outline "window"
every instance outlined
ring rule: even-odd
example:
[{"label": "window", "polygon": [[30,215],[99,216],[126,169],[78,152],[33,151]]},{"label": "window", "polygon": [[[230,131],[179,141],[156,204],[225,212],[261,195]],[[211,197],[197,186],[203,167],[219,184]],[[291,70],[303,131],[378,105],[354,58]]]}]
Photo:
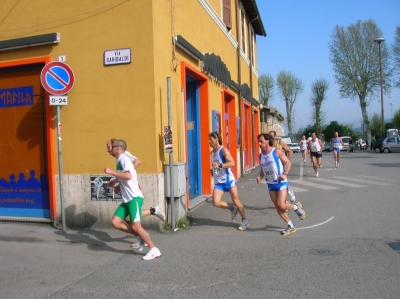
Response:
[{"label": "window", "polygon": [[254,53],[255,55],[254,44],[254,32],[252,28],[250,28],[250,56],[251,66],[253,66],[254,68],[255,62],[255,57]]},{"label": "window", "polygon": [[245,20],[246,22],[245,16],[245,12],[242,6],[241,9],[241,45],[242,49],[246,54],[246,27]]},{"label": "window", "polygon": [[223,21],[225,25],[228,29],[229,30],[231,30],[232,26],[231,21],[231,0],[223,0],[223,5],[222,9]]}]

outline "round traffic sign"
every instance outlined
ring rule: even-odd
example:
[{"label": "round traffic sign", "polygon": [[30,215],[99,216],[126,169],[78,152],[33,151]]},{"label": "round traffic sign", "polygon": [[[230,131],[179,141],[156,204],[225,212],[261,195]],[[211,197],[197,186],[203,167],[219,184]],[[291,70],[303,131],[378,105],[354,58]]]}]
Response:
[{"label": "round traffic sign", "polygon": [[46,91],[52,95],[64,95],[68,93],[72,88],[74,84],[74,75],[72,69],[66,64],[61,62],[55,61],[56,62],[51,62],[45,65],[41,72],[40,79],[43,87]]}]

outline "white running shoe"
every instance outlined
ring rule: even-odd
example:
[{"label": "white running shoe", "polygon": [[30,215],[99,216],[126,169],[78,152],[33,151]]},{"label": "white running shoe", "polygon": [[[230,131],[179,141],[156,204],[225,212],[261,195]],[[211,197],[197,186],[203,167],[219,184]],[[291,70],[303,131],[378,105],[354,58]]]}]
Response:
[{"label": "white running shoe", "polygon": [[162,211],[158,205],[153,206],[155,207],[150,207],[155,209],[154,215],[158,217],[164,222],[166,221],[166,218],[164,212]]},{"label": "white running shoe", "polygon": [[296,198],[294,194],[293,190],[289,189],[288,192],[287,196],[290,202],[295,202],[295,198]]},{"label": "white running shoe", "polygon": [[315,177],[319,177],[319,173],[317,172],[316,171]]},{"label": "white running shoe", "polygon": [[145,260],[151,260],[153,259],[161,256],[161,254],[160,250],[156,247],[155,247],[151,249],[150,250],[142,259]]}]

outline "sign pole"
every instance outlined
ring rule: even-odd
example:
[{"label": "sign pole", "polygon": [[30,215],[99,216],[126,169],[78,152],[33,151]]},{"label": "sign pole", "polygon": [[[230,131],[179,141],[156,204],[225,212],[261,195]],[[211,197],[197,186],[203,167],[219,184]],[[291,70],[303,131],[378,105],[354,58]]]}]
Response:
[{"label": "sign pole", "polygon": [[61,106],[57,105],[57,122],[58,126],[57,128],[58,134],[57,132],[58,146],[58,154],[59,174],[59,184],[60,194],[61,206],[61,210],[62,228],[63,232],[66,232],[65,214],[64,203],[64,192],[63,187],[62,156],[62,149],[61,128],[61,118],[60,107]]}]

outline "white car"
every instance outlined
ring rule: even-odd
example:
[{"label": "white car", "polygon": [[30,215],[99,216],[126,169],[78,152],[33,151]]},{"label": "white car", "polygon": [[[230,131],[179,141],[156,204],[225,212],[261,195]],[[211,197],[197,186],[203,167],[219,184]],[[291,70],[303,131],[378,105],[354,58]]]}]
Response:
[{"label": "white car", "polygon": [[295,153],[300,153],[300,146],[296,143],[289,143],[287,144],[290,149]]}]

